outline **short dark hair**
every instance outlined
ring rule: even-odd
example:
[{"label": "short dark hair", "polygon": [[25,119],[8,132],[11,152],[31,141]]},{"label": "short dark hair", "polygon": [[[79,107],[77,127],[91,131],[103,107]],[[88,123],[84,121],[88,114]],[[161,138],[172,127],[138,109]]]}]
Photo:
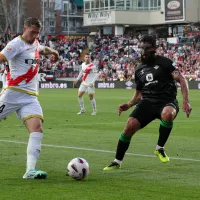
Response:
[{"label": "short dark hair", "polygon": [[29,27],[32,25],[34,25],[39,28],[43,27],[42,26],[42,25],[41,21],[37,18],[30,17],[28,18],[24,21],[24,25],[25,25]]},{"label": "short dark hair", "polygon": [[156,40],[154,36],[150,35],[144,35],[141,40],[141,42],[146,43],[148,43],[152,45],[152,47],[156,48]]}]

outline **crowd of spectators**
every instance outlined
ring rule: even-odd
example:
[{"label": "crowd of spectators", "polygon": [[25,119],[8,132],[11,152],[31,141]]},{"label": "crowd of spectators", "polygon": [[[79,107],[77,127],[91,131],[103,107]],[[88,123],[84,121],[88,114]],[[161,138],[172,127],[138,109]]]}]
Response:
[{"label": "crowd of spectators", "polygon": [[[134,79],[134,73],[136,67],[140,61],[140,51],[139,47],[140,41],[142,34],[138,34],[132,37],[127,36],[121,37],[117,37],[105,36],[101,37],[97,34],[94,38],[93,45],[89,49],[90,53],[93,57],[93,61],[99,69],[99,81],[115,81],[117,80],[122,81],[126,80]],[[60,60],[53,65],[48,57],[43,57],[40,66],[40,72],[52,72],[57,74],[62,73],[62,77],[76,77],[81,67],[82,60],[81,59],[81,54],[83,50],[88,48],[87,40],[86,36],[81,38],[73,38],[69,39],[65,38],[55,38],[43,41],[42,44],[58,50],[60,56]],[[157,47],[157,54],[167,57],[173,60],[188,80],[200,80],[200,49],[196,46],[195,41],[192,45],[184,44],[180,46],[178,44],[170,45],[168,44],[166,39],[157,39],[156,43]],[[5,46],[8,41],[13,37],[3,36],[0,39],[0,50]],[[1,66],[2,71],[5,66]]]},{"label": "crowd of spectators", "polygon": [[[99,81],[126,81],[134,78],[134,73],[136,67],[140,61],[140,48],[139,50],[140,39],[142,38],[142,34],[138,34],[132,37],[117,37],[105,36],[101,37],[98,35],[94,38],[94,42],[92,46],[90,46],[89,50],[95,64],[99,69]],[[167,57],[173,60],[188,80],[200,80],[200,49],[194,44],[190,45],[186,44],[179,46],[178,44],[170,45],[168,44],[166,39],[157,39],[156,43],[158,48],[157,49],[157,54]],[[61,57],[60,61],[52,66],[48,61],[48,59],[44,59],[43,63],[41,65],[41,71],[50,70],[52,69],[59,72],[64,72],[64,75],[74,77],[78,76],[78,72],[80,68],[82,61],[80,58],[81,53],[87,46],[87,42],[85,38],[77,38],[79,39],[65,40],[49,41],[48,45],[53,48],[57,49],[60,53]],[[73,71],[75,73],[68,74],[66,73]]]},{"label": "crowd of spectators", "polygon": [[[99,66],[100,70],[100,75],[99,79],[104,81],[107,80],[118,80],[122,81],[127,80],[134,79],[134,73],[136,67],[140,61],[140,50],[138,47],[142,36],[140,34],[134,37],[116,37],[110,38],[106,37],[102,38],[96,38],[95,43],[91,50],[91,52],[95,58],[94,62]],[[195,42],[190,45],[186,44],[179,46],[179,44],[168,44],[167,39],[156,39],[157,50],[157,54],[167,57],[173,60],[179,68],[180,70],[188,80],[200,80],[200,49],[196,46]]]}]

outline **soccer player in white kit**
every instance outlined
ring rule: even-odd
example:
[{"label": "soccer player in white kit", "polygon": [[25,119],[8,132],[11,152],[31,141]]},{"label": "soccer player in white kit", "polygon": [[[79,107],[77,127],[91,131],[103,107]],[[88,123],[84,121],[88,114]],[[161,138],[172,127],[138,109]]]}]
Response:
[{"label": "soccer player in white kit", "polygon": [[87,92],[89,96],[93,110],[92,114],[90,115],[96,115],[97,112],[96,107],[96,101],[94,97],[95,91],[95,89],[94,84],[98,77],[98,72],[97,68],[91,61],[90,55],[89,54],[85,54],[84,61],[86,62],[82,63],[82,68],[74,84],[76,84],[81,77],[82,77],[82,82],[79,88],[78,93],[78,101],[80,105],[81,110],[76,114],[79,115],[80,115],[86,112],[84,105],[83,96],[85,92]]},{"label": "soccer player in white kit", "polygon": [[24,34],[15,38],[7,44],[5,48],[1,51],[0,56],[0,63],[7,62],[9,63],[10,73],[10,77],[8,80],[7,86],[2,93],[0,97],[0,119],[4,118],[11,113],[16,112],[19,119],[23,121],[27,129],[30,134],[27,149],[27,160],[26,171],[23,177],[25,179],[44,179],[47,177],[47,173],[40,170],[36,170],[36,165],[41,149],[41,143],[43,135],[42,123],[43,119],[43,114],[42,109],[38,101],[37,96],[37,78],[39,67],[40,58],[40,54],[45,55],[50,55],[54,56],[54,61],[57,61],[59,58],[58,52],[48,47],[41,46],[37,40],[41,27],[41,23],[37,18],[27,18],[24,23]]}]

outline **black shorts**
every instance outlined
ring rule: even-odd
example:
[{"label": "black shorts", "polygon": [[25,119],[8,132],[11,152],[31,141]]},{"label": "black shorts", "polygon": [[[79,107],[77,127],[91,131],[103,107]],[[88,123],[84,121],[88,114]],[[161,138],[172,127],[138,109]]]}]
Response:
[{"label": "black shorts", "polygon": [[176,99],[172,100],[165,100],[161,101],[161,100],[142,99],[135,107],[129,117],[133,117],[137,119],[140,123],[142,128],[144,127],[152,121],[156,119],[161,119],[161,115],[163,108],[167,106],[171,106],[175,108],[178,115],[179,109],[178,102]]}]

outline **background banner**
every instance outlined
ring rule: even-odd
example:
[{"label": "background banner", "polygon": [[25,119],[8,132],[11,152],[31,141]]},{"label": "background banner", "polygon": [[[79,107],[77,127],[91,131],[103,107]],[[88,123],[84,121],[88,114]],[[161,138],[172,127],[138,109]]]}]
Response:
[{"label": "background banner", "polygon": [[185,15],[184,0],[165,0],[165,21],[167,22],[180,21],[184,21],[185,19]]}]

